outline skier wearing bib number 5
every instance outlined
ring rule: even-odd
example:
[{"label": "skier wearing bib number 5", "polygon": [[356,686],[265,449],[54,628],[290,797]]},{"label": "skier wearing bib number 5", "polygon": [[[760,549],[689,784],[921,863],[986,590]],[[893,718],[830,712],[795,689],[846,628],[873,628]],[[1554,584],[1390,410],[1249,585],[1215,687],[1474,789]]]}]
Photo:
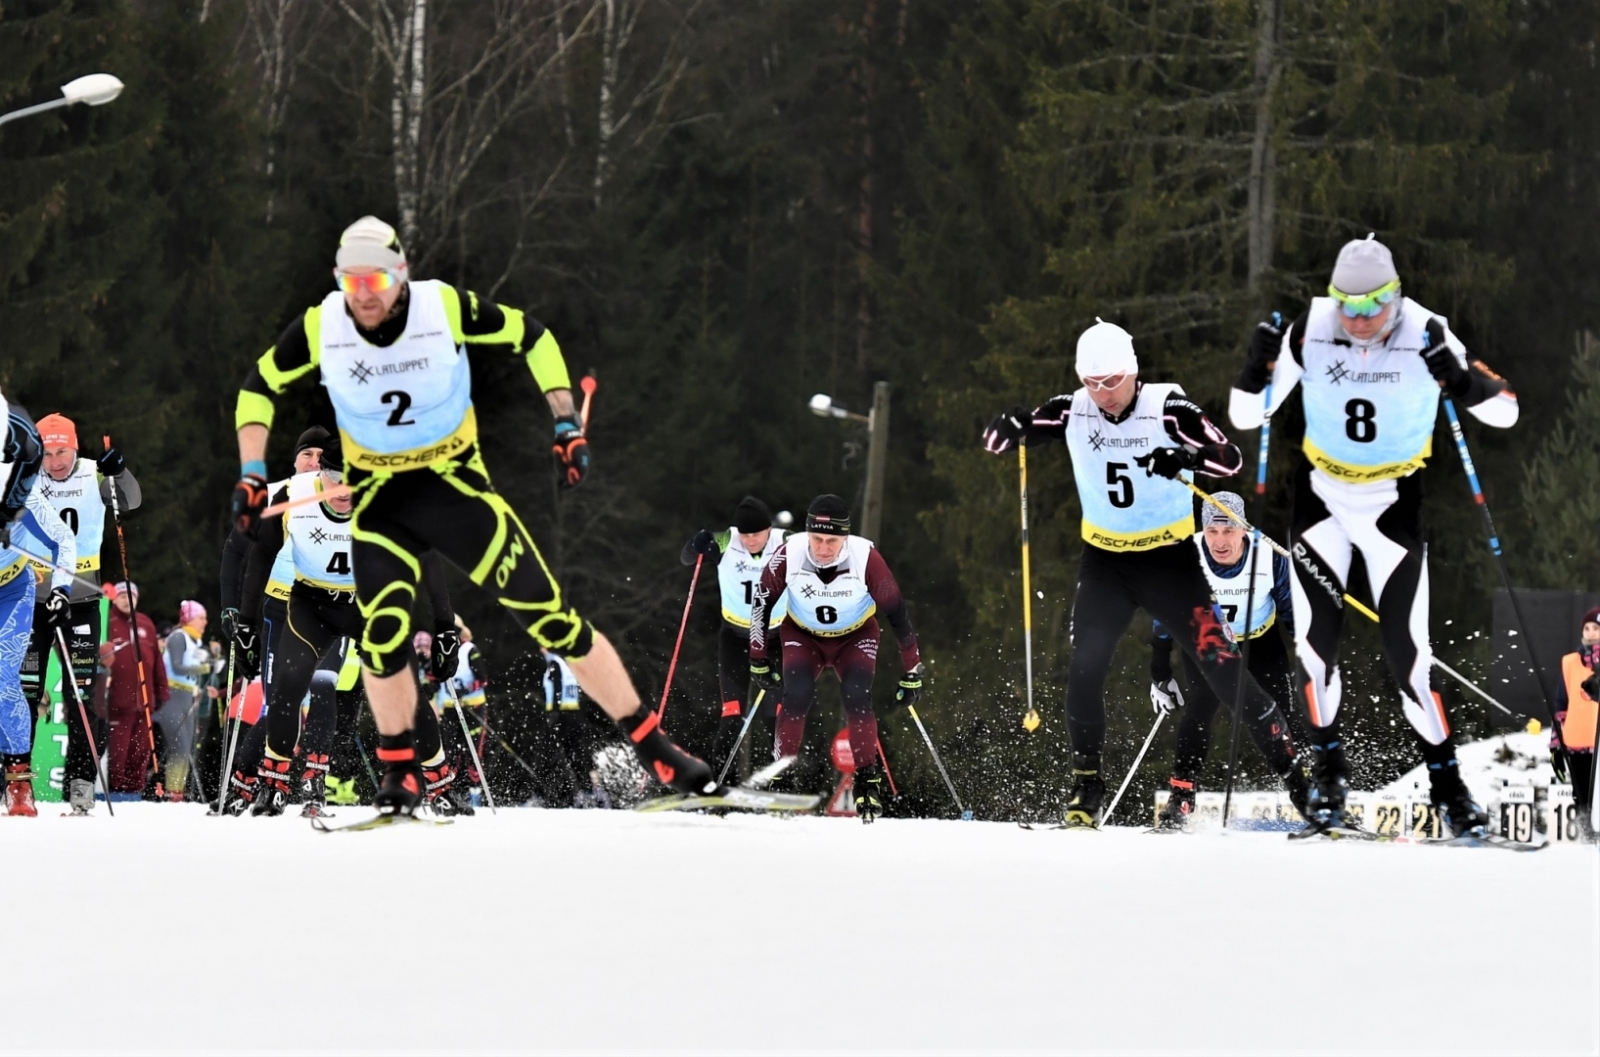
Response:
[{"label": "skier wearing bib number 5", "polygon": [[[1230,418],[1239,428],[1255,428],[1298,387],[1302,390],[1306,427],[1296,480],[1289,538],[1295,639],[1311,733],[1312,781],[1310,822],[1316,831],[1346,826],[1347,765],[1339,725],[1341,686],[1338,659],[1349,570],[1355,549],[1362,553],[1389,664],[1429,771],[1431,799],[1454,836],[1477,832],[1490,821],[1460,778],[1443,701],[1430,687],[1428,567],[1421,523],[1421,468],[1429,457],[1442,389],[1488,426],[1511,427],[1519,417],[1517,401],[1504,381],[1469,358],[1445,320],[1404,295],[1389,249],[1371,236],[1344,245],[1333,270],[1328,297],[1320,297],[1285,331],[1264,322],[1258,327],[1230,401]],[[1270,380],[1271,406],[1262,397]]]},{"label": "skier wearing bib number 5", "polygon": [[[887,787],[885,772],[879,760],[878,728],[871,697],[880,637],[879,613],[888,621],[898,641],[904,673],[895,694],[898,706],[914,706],[921,694],[923,671],[918,644],[900,588],[879,551],[870,541],[850,533],[850,513],[843,499],[831,494],[815,498],[807,512],[806,531],[790,536],[773,551],[754,593],[749,634],[750,679],[769,693],[782,693],[782,706],[777,725],[775,758],[798,755],[808,714],[815,701],[817,680],[824,668],[832,668],[839,679],[851,751],[856,765],[853,787],[858,817],[869,824],[881,815]],[[768,629],[768,613],[777,605],[787,605],[787,615],[776,629]],[[772,658],[774,644],[779,644],[776,668]]]},{"label": "skier wearing bib number 5", "polygon": [[1139,607],[1162,625],[1222,701],[1233,703],[1242,680],[1246,714],[1267,715],[1275,703],[1242,667],[1237,644],[1217,605],[1190,539],[1196,531],[1192,494],[1176,476],[1186,470],[1222,478],[1242,468],[1241,452],[1175,384],[1140,382],[1132,337],[1117,325],[1098,321],[1078,339],[1075,368],[1084,386],[1071,394],[1056,396],[1032,411],[1019,406],[994,418],[983,436],[985,449],[998,455],[1023,444],[1066,442],[1082,510],[1083,550],[1070,627],[1071,659],[1066,709],[1073,750],[1073,780],[1063,817],[1067,827],[1098,827],[1106,795],[1101,760],[1106,734],[1104,687],[1116,646]]},{"label": "skier wearing bib number 5", "polygon": [[426,794],[415,738],[416,680],[410,672],[412,613],[422,575],[421,555],[434,550],[491,593],[537,644],[568,660],[585,691],[626,731],[646,769],[677,790],[699,794],[715,787],[709,767],[671,742],[642,702],[613,646],[573,609],[516,512],[493,488],[480,451],[468,354],[523,357],[555,417],[554,451],[561,487],[575,488],[589,472],[589,454],[561,350],[552,333],[517,309],[501,306],[437,280],[410,280],[404,249],[391,225],[365,216],[343,232],[335,259],[336,289],[289,326],[251,370],[238,397],[236,416],[242,471],[230,502],[233,521],[252,533],[267,502],[266,444],[277,394],[316,371],[335,409],[354,506],[351,517],[353,577],[361,619],[359,645],[364,683],[379,733],[378,754],[384,768],[373,803],[383,815],[411,816]]}]

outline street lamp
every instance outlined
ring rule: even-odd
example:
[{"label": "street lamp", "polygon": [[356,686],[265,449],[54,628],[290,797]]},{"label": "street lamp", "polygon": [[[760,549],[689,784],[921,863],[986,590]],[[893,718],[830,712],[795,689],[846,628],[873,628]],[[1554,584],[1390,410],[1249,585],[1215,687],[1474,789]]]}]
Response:
[{"label": "street lamp", "polygon": [[882,527],[882,495],[886,466],[890,412],[890,384],[881,380],[874,385],[873,405],[870,414],[863,415],[835,404],[831,396],[819,393],[813,396],[809,402],[810,411],[820,417],[850,420],[865,423],[868,427],[869,441],[865,495],[865,508],[860,523],[860,535],[873,539]]},{"label": "street lamp", "polygon": [[77,78],[61,88],[62,98],[13,111],[0,116],[0,125],[28,116],[79,103],[97,107],[113,100],[123,91],[124,83],[111,74],[97,73]]}]

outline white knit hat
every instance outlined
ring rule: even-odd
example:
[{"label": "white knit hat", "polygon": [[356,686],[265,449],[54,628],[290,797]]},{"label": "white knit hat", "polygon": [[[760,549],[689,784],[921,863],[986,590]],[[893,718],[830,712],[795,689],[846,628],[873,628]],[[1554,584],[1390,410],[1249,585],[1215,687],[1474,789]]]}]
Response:
[{"label": "white knit hat", "polygon": [[1366,239],[1349,241],[1340,251],[1331,278],[1331,285],[1345,295],[1363,295],[1379,289],[1399,278],[1389,249],[1370,232]]},{"label": "white knit hat", "polygon": [[405,253],[395,229],[386,222],[369,215],[361,218],[349,226],[342,235],[336,257],[336,268],[368,267],[396,270],[403,269],[406,264]]},{"label": "white knit hat", "polygon": [[1096,324],[1087,329],[1077,341],[1075,367],[1079,378],[1138,373],[1138,364],[1131,336],[1125,329],[1096,317]]}]

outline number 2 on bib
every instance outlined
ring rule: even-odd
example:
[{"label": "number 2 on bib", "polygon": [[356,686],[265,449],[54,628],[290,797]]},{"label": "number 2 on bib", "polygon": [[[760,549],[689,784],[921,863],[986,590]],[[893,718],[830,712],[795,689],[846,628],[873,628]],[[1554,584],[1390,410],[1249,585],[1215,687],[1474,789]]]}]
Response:
[{"label": "number 2 on bib", "polygon": [[411,420],[404,417],[413,401],[409,394],[403,391],[394,390],[383,393],[380,399],[383,404],[388,405],[392,403],[395,405],[387,420],[387,426],[407,426],[416,424],[415,420]]}]

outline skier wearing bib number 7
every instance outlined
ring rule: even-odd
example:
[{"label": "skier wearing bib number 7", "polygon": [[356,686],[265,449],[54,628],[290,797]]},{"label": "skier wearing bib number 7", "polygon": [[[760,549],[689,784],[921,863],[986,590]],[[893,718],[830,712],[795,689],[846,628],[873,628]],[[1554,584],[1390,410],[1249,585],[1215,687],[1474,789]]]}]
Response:
[{"label": "skier wearing bib number 7", "polygon": [[[793,534],[777,547],[766,565],[753,596],[749,636],[751,681],[783,699],[776,732],[775,756],[781,759],[799,754],[807,716],[815,701],[817,680],[825,668],[832,668],[840,681],[850,746],[856,768],[853,787],[858,817],[867,824],[881,816],[887,791],[886,774],[879,760],[878,728],[871,698],[880,638],[879,613],[888,621],[898,641],[904,673],[896,691],[897,705],[914,706],[921,694],[923,670],[918,644],[900,588],[879,551],[869,540],[851,534],[850,511],[841,497],[829,494],[815,498],[807,511],[806,532]],[[775,630],[768,627],[768,613],[777,605],[787,605],[787,615]]]},{"label": "skier wearing bib number 7", "polygon": [[1232,476],[1243,467],[1240,451],[1177,384],[1141,382],[1132,336],[1114,324],[1098,321],[1077,340],[1075,369],[1084,387],[1053,398],[1033,410],[1019,406],[994,418],[983,435],[985,450],[999,455],[1019,445],[1065,441],[1082,509],[1083,550],[1070,628],[1071,658],[1066,710],[1073,751],[1073,779],[1063,819],[1069,828],[1096,827],[1103,812],[1106,786],[1101,767],[1106,731],[1104,687],[1116,646],[1140,607],[1167,630],[1221,700],[1232,704],[1243,680],[1244,708],[1248,715],[1265,715],[1275,708],[1273,701],[1242,667],[1235,638],[1221,615],[1190,540],[1196,530],[1192,494],[1176,477],[1185,469],[1215,477]]},{"label": "skier wearing bib number 7", "polygon": [[[1345,244],[1336,260],[1327,297],[1320,297],[1285,331],[1265,322],[1258,326],[1230,401],[1230,419],[1239,428],[1255,428],[1300,387],[1306,423],[1289,533],[1296,649],[1311,732],[1310,832],[1346,828],[1347,765],[1339,722],[1341,687],[1338,659],[1349,571],[1355,549],[1362,553],[1389,664],[1428,769],[1432,802],[1455,837],[1481,832],[1489,820],[1460,777],[1443,700],[1430,687],[1428,567],[1421,523],[1421,469],[1430,455],[1442,389],[1488,426],[1508,428],[1518,419],[1518,403],[1505,382],[1468,356],[1444,319],[1403,295],[1390,250],[1370,236]],[[1262,397],[1270,380],[1271,406]]]},{"label": "skier wearing bib number 7", "polygon": [[410,817],[426,795],[415,739],[416,681],[410,671],[413,605],[422,579],[421,555],[436,550],[489,592],[538,645],[568,660],[583,689],[627,732],[645,768],[671,787],[693,794],[716,787],[708,765],[677,747],[659,728],[653,711],[644,706],[614,647],[573,609],[516,512],[493,488],[480,450],[468,353],[523,357],[556,419],[553,448],[561,487],[577,487],[589,471],[589,452],[561,351],[553,334],[520,310],[497,305],[437,280],[412,280],[399,237],[390,224],[365,216],[344,231],[335,258],[336,289],[287,328],[249,372],[235,410],[242,472],[231,499],[232,520],[244,531],[253,532],[267,503],[266,445],[277,394],[317,371],[335,409],[346,465],[346,483],[355,497],[351,523],[353,576],[362,623],[359,645],[364,683],[379,733],[378,755],[384,767],[373,803],[383,815]]}]

